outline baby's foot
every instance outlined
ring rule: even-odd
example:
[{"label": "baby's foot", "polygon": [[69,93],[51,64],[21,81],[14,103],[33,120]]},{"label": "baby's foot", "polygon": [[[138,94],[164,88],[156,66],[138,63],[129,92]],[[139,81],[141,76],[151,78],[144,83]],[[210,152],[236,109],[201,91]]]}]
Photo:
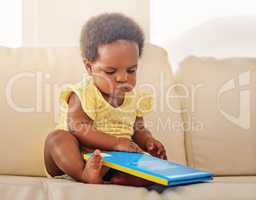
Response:
[{"label": "baby's foot", "polygon": [[86,165],[83,172],[83,179],[86,180],[87,183],[95,184],[99,184],[103,183],[101,176],[102,163],[102,159],[100,150],[95,150],[90,158],[86,161]]}]

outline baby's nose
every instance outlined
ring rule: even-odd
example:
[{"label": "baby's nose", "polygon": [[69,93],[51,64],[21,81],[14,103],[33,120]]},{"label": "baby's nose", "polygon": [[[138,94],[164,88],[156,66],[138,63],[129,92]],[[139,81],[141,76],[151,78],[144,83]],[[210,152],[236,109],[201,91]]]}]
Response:
[{"label": "baby's nose", "polygon": [[117,73],[116,80],[118,82],[124,83],[127,82],[127,74],[125,73],[119,73],[118,75]]}]

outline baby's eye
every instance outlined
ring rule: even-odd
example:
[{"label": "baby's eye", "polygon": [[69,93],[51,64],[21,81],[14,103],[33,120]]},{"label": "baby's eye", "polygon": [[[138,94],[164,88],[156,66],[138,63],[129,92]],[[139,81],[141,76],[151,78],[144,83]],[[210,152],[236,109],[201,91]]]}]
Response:
[{"label": "baby's eye", "polygon": [[115,71],[104,71],[106,74],[111,75],[115,73]]},{"label": "baby's eye", "polygon": [[131,74],[136,72],[136,68],[132,69],[127,70],[127,72]]}]

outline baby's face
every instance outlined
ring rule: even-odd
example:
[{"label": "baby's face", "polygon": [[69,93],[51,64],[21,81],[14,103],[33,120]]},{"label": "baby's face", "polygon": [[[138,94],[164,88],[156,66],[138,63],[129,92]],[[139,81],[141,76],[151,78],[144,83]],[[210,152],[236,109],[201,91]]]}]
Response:
[{"label": "baby's face", "polygon": [[87,69],[92,76],[94,80],[94,82],[97,87],[103,94],[114,97],[123,97],[125,93],[131,91],[134,87],[136,83],[136,78],[137,64],[139,56],[139,51],[137,43],[129,41],[123,40],[118,40],[110,44],[103,45],[98,48],[98,57],[96,61],[92,63],[87,64]]}]

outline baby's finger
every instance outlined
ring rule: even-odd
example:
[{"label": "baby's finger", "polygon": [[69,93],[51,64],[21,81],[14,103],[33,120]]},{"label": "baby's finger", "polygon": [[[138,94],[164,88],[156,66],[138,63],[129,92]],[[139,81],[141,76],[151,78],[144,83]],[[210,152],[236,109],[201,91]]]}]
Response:
[{"label": "baby's finger", "polygon": [[154,150],[154,143],[153,142],[149,142],[148,144],[147,142],[147,150],[152,151]]},{"label": "baby's finger", "polygon": [[143,151],[136,143],[132,142],[131,141],[130,145],[133,152],[143,152]]},{"label": "baby's finger", "polygon": [[160,143],[156,143],[157,149],[157,155],[161,155],[163,151],[164,153],[165,150],[162,144]]},{"label": "baby's finger", "polygon": [[167,160],[166,152],[164,150],[162,153],[161,151],[161,155],[160,158],[164,160]]},{"label": "baby's finger", "polygon": [[137,144],[137,151],[139,152],[143,152],[143,151]]},{"label": "baby's finger", "polygon": [[166,156],[166,152],[165,151],[161,151],[160,154],[157,155],[162,159],[164,159],[168,156]]},{"label": "baby's finger", "polygon": [[150,153],[155,155],[157,150],[157,148],[154,142],[150,142],[147,146],[147,151]]}]

